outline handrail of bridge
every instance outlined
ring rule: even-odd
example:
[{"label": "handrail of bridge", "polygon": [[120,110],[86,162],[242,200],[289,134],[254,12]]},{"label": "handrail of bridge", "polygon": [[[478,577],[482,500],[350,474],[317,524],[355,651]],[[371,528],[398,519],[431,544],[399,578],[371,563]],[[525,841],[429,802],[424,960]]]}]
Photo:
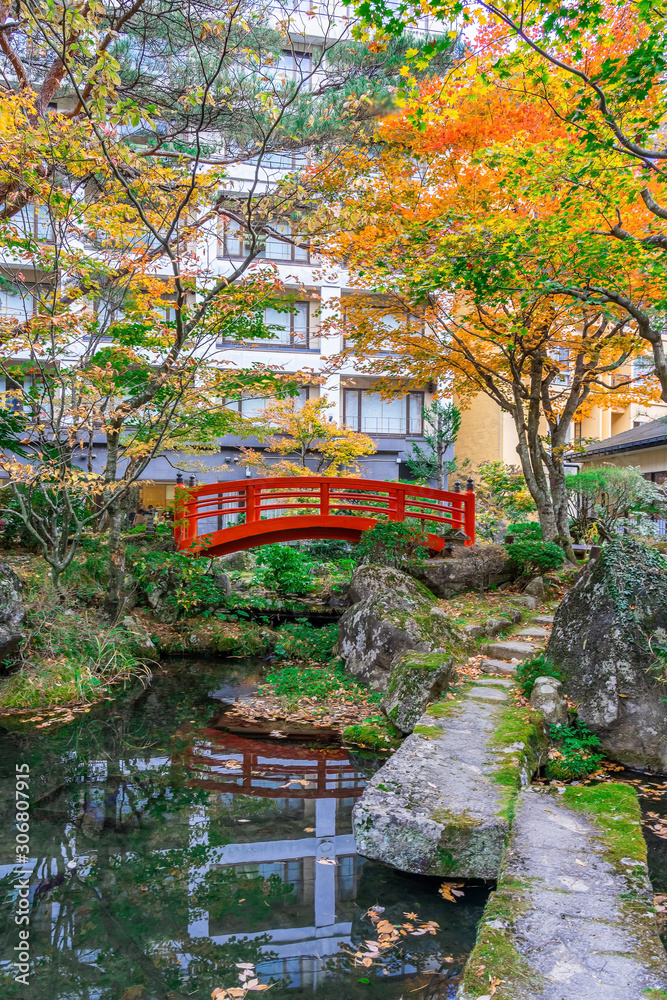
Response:
[{"label": "handrail of bridge", "polygon": [[301,477],[267,477],[255,480],[239,480],[192,487],[177,487],[176,497],[175,532],[177,550],[186,550],[195,547],[198,538],[207,534],[198,530],[199,519],[234,517],[248,525],[269,517],[294,517],[314,513],[324,518],[334,515],[361,516],[398,521],[414,519],[424,524],[448,525],[467,534],[466,546],[475,543],[475,494],[470,480],[466,491],[450,491],[386,481],[318,476]]}]

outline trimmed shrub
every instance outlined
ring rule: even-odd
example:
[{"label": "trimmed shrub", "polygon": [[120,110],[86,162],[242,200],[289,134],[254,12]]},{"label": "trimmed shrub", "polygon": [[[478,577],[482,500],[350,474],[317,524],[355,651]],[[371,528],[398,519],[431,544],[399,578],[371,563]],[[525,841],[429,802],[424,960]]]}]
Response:
[{"label": "trimmed shrub", "polygon": [[554,542],[546,542],[533,539],[527,539],[514,542],[507,546],[507,553],[516,565],[521,575],[526,576],[540,575],[549,571],[560,568],[565,560],[565,554],[562,548]]},{"label": "trimmed shrub", "polygon": [[542,540],[543,536],[541,527],[538,522],[530,522],[526,521],[507,525],[507,534],[512,535],[520,541],[529,540]]},{"label": "trimmed shrub", "polygon": [[428,550],[425,534],[418,527],[405,522],[380,521],[371,529],[363,533],[354,553],[354,557],[358,563],[373,563],[387,566],[400,567],[408,563],[426,558]]}]

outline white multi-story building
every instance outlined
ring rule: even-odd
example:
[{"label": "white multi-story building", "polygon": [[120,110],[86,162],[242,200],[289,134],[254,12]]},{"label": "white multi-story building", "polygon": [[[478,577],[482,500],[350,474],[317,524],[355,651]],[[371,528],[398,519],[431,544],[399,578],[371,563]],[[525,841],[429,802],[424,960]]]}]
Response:
[{"label": "white multi-story building", "polygon": [[[371,436],[378,451],[361,462],[363,477],[392,480],[409,475],[405,462],[412,441],[422,438],[422,408],[437,388],[431,382],[413,386],[388,400],[376,392],[376,380],[357,371],[353,356],[341,366],[330,362],[346,348],[342,331],[327,321],[353,292],[343,271],[336,273],[311,256],[304,242],[276,238],[278,234],[289,238],[288,223],[282,223],[267,240],[261,258],[272,265],[287,294],[297,298],[292,313],[266,309],[265,322],[274,329],[273,337],[244,344],[219,342],[215,349],[223,360],[245,370],[258,363],[296,378],[300,400],[327,397],[330,419]],[[311,54],[325,37],[344,36],[350,29],[349,8],[330,8],[323,17],[313,16],[311,6],[301,14],[298,2],[291,13],[290,47],[270,70],[272,76],[308,77]],[[260,164],[248,160],[229,166],[230,196],[266,193],[279,177],[298,168],[298,154],[276,151],[263,157]],[[218,226],[210,229],[200,264],[211,279],[232,273],[246,255],[242,232],[235,223],[221,217]],[[143,502],[158,506],[171,499],[179,470],[188,482],[194,463],[173,453],[154,458],[144,472]],[[258,440],[228,436],[220,440],[220,453],[198,460],[197,481],[204,483],[250,476],[256,473],[238,467],[239,446],[262,447]],[[24,261],[6,259],[0,269],[11,282],[12,273],[22,268],[24,275],[22,295],[5,286],[0,287],[0,312],[22,318],[33,310],[27,283],[39,284],[40,276],[27,274]],[[23,210],[20,225],[39,239],[49,239],[49,214],[31,204]],[[262,409],[267,401],[250,396],[236,403],[244,416],[252,416]],[[102,471],[107,453],[101,435],[94,445],[93,471]],[[51,104],[54,114],[73,106],[71,99]],[[74,463],[88,464],[88,455],[74,453]],[[0,389],[22,389],[8,377]],[[310,74],[309,87],[317,86],[318,73]],[[426,18],[419,30],[430,30]]]}]

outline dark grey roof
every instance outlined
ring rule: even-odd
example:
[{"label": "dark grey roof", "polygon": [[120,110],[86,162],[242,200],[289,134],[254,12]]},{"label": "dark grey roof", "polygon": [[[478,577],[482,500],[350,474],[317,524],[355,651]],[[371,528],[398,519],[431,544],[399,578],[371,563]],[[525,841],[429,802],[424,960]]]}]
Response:
[{"label": "dark grey roof", "polygon": [[667,444],[667,416],[657,420],[641,424],[637,427],[594,443],[585,448],[585,454],[592,457],[616,452],[633,451],[658,446],[662,444]]}]

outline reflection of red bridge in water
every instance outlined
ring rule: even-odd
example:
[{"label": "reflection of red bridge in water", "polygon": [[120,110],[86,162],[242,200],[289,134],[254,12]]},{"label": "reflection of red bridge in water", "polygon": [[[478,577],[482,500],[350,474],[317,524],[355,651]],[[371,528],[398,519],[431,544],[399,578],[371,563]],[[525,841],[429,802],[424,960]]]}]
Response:
[{"label": "reflection of red bridge in water", "polygon": [[338,539],[355,542],[380,520],[403,521],[407,519],[419,522],[433,552],[440,552],[445,544],[443,538],[427,531],[427,526],[446,526],[463,531],[468,537],[466,546],[475,543],[475,496],[470,480],[466,492],[449,491],[365,479],[310,476],[306,477],[269,477],[254,481],[242,480],[190,488],[177,487],[175,534],[177,549],[220,555],[275,542],[317,538]]},{"label": "reflection of red bridge in water", "polygon": [[248,795],[265,798],[298,799],[352,798],[361,795],[366,782],[350,761],[347,752],[341,748],[311,749],[284,743],[270,743],[208,729],[202,738],[197,739],[186,753],[186,764],[190,777],[188,784],[219,792]]}]

